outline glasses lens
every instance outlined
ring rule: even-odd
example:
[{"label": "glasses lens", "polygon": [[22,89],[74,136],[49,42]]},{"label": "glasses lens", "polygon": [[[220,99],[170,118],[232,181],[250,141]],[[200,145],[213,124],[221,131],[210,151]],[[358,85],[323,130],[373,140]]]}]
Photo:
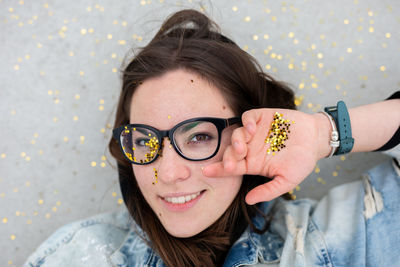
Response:
[{"label": "glasses lens", "polygon": [[122,131],[121,136],[121,140],[122,148],[127,158],[136,163],[143,164],[151,162],[156,156],[159,152],[160,148],[160,144],[158,139],[156,133],[146,128],[139,127],[131,128],[128,127]]},{"label": "glasses lens", "polygon": [[219,136],[217,127],[213,123],[205,121],[196,121],[194,122],[189,122],[180,126],[180,127],[175,130],[173,138],[176,146],[184,156],[190,159],[198,160],[207,158],[214,154],[217,149]]}]

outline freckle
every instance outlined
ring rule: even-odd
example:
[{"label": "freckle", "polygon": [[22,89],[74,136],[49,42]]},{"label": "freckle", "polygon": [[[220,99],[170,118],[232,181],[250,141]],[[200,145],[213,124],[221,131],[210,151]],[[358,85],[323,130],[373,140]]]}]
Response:
[{"label": "freckle", "polygon": [[191,80],[192,84],[194,81],[192,78]]},{"label": "freckle", "polygon": [[159,214],[160,218],[162,215],[160,212]]},{"label": "freckle", "polygon": [[226,106],[223,106],[222,109],[225,110],[226,108]]}]

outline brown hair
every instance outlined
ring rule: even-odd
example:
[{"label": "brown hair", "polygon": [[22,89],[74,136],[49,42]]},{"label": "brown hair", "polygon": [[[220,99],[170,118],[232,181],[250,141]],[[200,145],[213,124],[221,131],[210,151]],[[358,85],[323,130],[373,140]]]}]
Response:
[{"label": "brown hair", "polygon": [[[184,69],[197,74],[220,89],[234,113],[239,116],[247,110],[264,107],[273,107],[294,109],[294,95],[288,86],[275,80],[263,72],[261,67],[253,57],[242,50],[232,41],[221,34],[218,26],[205,15],[197,11],[189,9],[177,12],[168,18],[148,45],[142,48],[124,70],[122,90],[117,108],[115,123],[114,127],[129,124],[130,104],[133,93],[142,81],[162,75],[171,70]],[[109,143],[111,154],[117,159],[120,185],[124,201],[131,215],[135,221],[144,231],[148,237],[149,243],[162,259],[167,266],[211,266],[222,265],[231,245],[238,238],[248,225],[257,233],[262,233],[267,229],[269,218],[260,212],[256,205],[248,207],[244,200],[246,193],[256,186],[266,182],[266,178],[260,176],[244,177],[240,190],[233,202],[221,217],[214,224],[195,236],[187,238],[177,238],[172,236],[165,230],[155,214],[142,195],[134,176],[130,163],[126,161],[116,141],[112,139]],[[257,229],[251,220],[259,212],[267,219],[264,229]]]}]

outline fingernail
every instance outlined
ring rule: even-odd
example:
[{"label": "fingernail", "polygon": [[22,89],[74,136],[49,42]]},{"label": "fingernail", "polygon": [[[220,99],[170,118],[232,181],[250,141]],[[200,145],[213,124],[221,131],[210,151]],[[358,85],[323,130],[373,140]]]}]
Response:
[{"label": "fingernail", "polygon": [[238,141],[234,141],[233,146],[234,144],[235,149],[238,150],[240,149],[240,145]]},{"label": "fingernail", "polygon": [[245,127],[249,133],[254,133],[255,129],[253,124],[251,123],[250,123],[245,126]]}]

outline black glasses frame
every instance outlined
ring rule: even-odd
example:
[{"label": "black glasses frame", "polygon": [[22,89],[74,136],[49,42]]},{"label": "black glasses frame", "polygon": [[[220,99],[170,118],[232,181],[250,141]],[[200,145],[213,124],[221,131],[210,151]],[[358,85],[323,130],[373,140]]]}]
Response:
[{"label": "black glasses frame", "polygon": [[[153,131],[156,135],[159,141],[161,148],[158,150],[161,151],[164,137],[168,137],[175,151],[182,157],[190,161],[200,161],[209,159],[215,156],[219,150],[221,141],[221,136],[224,129],[237,123],[241,123],[241,119],[238,117],[234,117],[226,119],[221,118],[207,117],[199,117],[186,120],[179,123],[172,128],[168,130],[160,130],[148,125],[142,124],[130,124],[126,125],[113,129],[113,138],[117,140],[123,153],[125,157],[130,163],[140,165],[146,165],[151,163],[155,161],[158,157],[160,153],[157,153],[155,157],[151,161],[145,162],[136,162],[129,159],[126,154],[123,148],[123,144],[121,142],[121,133],[127,128],[132,128],[139,127],[147,129]],[[210,156],[205,158],[197,159],[192,159],[185,156],[179,149],[176,145],[173,137],[175,130],[184,124],[199,121],[209,122],[213,123],[216,127],[218,131],[218,144],[216,149],[214,153]]]}]

